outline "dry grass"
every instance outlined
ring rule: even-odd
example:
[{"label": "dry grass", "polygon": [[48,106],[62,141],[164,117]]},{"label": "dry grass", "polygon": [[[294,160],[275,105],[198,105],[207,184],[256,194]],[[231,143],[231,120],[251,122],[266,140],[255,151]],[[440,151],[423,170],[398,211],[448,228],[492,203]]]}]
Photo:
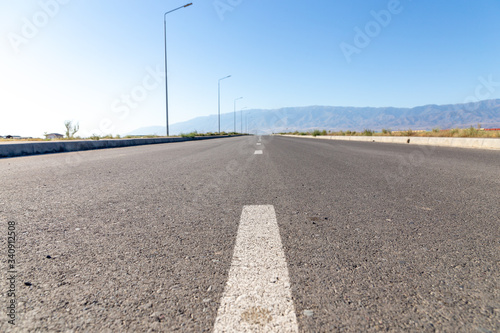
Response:
[{"label": "dry grass", "polygon": [[10,139],[0,138],[0,142],[20,142],[24,141],[28,142],[35,141],[47,141],[47,140],[39,138],[23,139]]},{"label": "dry grass", "polygon": [[[115,139],[119,139],[142,138],[161,138],[162,136],[153,135],[135,136],[130,136],[122,137],[119,135],[114,136],[110,135],[101,136],[95,135],[89,136],[91,137],[84,138],[77,136],[77,137],[53,139],[32,138],[26,139],[18,139],[16,138],[12,139],[0,138],[0,142],[28,142],[39,141],[37,142],[44,141],[64,141],[85,140],[96,140]],[[176,137],[178,136],[173,136]]]},{"label": "dry grass", "polygon": [[[404,136],[427,137],[460,137],[487,138],[500,138],[500,131],[489,131],[479,130],[475,128],[471,127],[472,128],[460,129],[437,130],[427,131],[414,131],[408,135],[408,131],[396,132],[392,132],[392,136]],[[384,135],[381,132],[380,135]]]},{"label": "dry grass", "polygon": [[310,135],[317,136],[321,135],[338,136],[401,136],[408,137],[406,136],[417,137],[451,137],[474,138],[500,138],[500,130],[479,130],[473,127],[462,129],[457,128],[453,129],[441,130],[436,128],[430,131],[420,130],[414,130],[410,129],[402,131],[392,131],[387,129],[383,129],[382,132],[375,132],[367,129],[362,132],[350,131],[351,130],[343,131],[329,132],[317,130],[311,132],[281,133],[283,134],[306,135]]}]

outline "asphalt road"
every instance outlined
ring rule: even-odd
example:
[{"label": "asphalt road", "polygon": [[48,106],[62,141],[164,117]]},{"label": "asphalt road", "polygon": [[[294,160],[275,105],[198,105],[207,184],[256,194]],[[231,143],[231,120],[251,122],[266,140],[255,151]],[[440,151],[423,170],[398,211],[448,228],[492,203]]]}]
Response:
[{"label": "asphalt road", "polygon": [[[0,331],[101,332],[207,332],[213,330],[232,269],[236,240],[259,236],[269,223],[251,230],[252,217],[245,216],[263,207],[268,220],[277,224],[274,249],[283,250],[289,280],[282,284],[290,290],[298,330],[302,332],[326,332],[399,331],[500,332],[500,151],[315,140],[264,136],[258,146],[259,136],[204,141],[0,159],[0,212],[2,247]],[[8,273],[8,221],[16,227],[14,274]],[[8,310],[10,279],[15,274],[15,325],[9,324]],[[239,231],[240,219],[254,235],[241,236]],[[252,331],[266,331],[264,324],[256,321]],[[271,320],[265,309],[252,314]]]}]

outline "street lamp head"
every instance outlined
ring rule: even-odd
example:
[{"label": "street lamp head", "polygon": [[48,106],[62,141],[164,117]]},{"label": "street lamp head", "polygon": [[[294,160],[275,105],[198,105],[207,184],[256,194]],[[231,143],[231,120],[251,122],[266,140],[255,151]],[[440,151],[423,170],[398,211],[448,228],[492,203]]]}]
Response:
[{"label": "street lamp head", "polygon": [[184,5],[169,11],[164,14],[165,28],[166,31],[166,18],[167,14],[171,13],[178,10],[192,5],[194,3],[190,3],[185,5]]}]

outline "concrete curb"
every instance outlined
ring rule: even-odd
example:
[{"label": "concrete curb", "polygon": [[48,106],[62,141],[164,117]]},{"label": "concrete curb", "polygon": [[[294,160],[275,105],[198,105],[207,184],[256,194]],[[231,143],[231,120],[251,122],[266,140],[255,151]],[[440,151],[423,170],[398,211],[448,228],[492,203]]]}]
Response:
[{"label": "concrete curb", "polygon": [[429,145],[447,147],[469,148],[482,149],[495,149],[500,150],[500,139],[492,138],[464,138],[442,137],[402,137],[380,136],[318,136],[314,137],[309,135],[301,136],[303,135],[281,135],[288,137],[311,138],[318,139],[350,141],[373,142],[393,143],[404,144]]},{"label": "concrete curb", "polygon": [[22,143],[0,144],[0,158],[7,157],[12,157],[42,154],[81,151],[85,150],[102,149],[124,147],[144,145],[170,143],[221,138],[227,138],[232,136],[209,136],[207,137],[181,138],[155,138],[133,139],[96,140],[96,141],[87,140],[83,141],[70,141],[38,142]]}]

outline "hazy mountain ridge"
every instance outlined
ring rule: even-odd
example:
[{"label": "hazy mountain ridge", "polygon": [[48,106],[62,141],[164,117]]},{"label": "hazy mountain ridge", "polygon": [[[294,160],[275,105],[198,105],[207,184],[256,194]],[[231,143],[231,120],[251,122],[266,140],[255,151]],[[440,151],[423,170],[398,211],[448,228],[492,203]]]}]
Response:
[{"label": "hazy mountain ridge", "polygon": [[[358,131],[368,129],[379,131],[383,128],[395,130],[402,129],[430,129],[438,127],[444,129],[457,127],[462,128],[480,124],[484,127],[500,127],[500,99],[495,99],[466,104],[434,105],[427,105],[410,108],[382,107],[346,107],[324,106],[290,107],[273,110],[256,109],[243,111],[243,132],[247,126],[249,132],[269,133],[285,131],[301,131],[315,129],[338,130],[354,130]],[[217,114],[203,117],[198,117],[188,121],[171,125],[170,130],[171,134],[187,133],[195,130],[199,132],[217,132]],[[221,115],[221,131],[234,131],[234,116],[232,112]],[[138,129],[128,134],[165,134],[165,127],[155,126]],[[237,110],[236,119],[236,131],[241,131],[241,114]]]}]

